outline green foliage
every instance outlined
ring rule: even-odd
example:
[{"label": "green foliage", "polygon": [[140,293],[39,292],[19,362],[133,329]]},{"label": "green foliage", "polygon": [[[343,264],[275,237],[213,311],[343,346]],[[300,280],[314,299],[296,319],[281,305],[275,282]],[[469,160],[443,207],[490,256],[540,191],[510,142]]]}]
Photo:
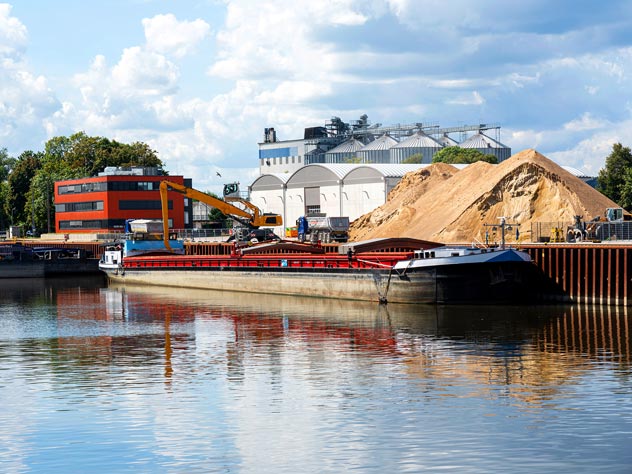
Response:
[{"label": "green foliage", "polygon": [[[217,208],[210,208],[208,215],[208,220],[212,222],[222,223],[221,227],[227,227],[226,222],[229,218],[224,214]],[[206,195],[207,194],[217,199],[222,199],[218,195],[210,191],[206,191]]]},{"label": "green foliage", "polygon": [[9,157],[6,148],[0,149],[0,229],[6,229],[10,223],[10,215],[7,211],[12,210],[8,201],[10,196],[8,183],[7,181],[10,174],[17,162],[16,158]]},{"label": "green foliage", "polygon": [[124,144],[102,137],[89,137],[83,131],[67,137],[61,135],[46,141],[43,152],[24,151],[17,159],[8,156],[6,149],[0,149],[0,229],[5,229],[9,225],[21,225],[30,228],[34,220],[37,229],[46,231],[54,228],[54,181],[95,176],[109,166],[126,167],[134,166],[163,168],[163,163],[146,143],[138,142]]},{"label": "green foliage", "polygon": [[9,157],[6,148],[2,148],[4,149],[0,149],[0,183],[5,182],[17,162],[16,158]]},{"label": "green foliage", "polygon": [[606,159],[604,168],[600,170],[597,180],[597,189],[605,195],[623,207],[628,210],[632,208],[632,154],[629,147],[624,147],[621,143],[617,143],[612,146],[612,151]]},{"label": "green foliage", "polygon": [[360,157],[354,156],[356,157],[347,157],[343,159],[343,163],[348,164],[361,164],[362,162],[362,158]]},{"label": "green foliage", "polygon": [[68,137],[55,137],[47,142],[45,146],[45,167],[49,169],[54,168],[67,178],[72,178],[80,176],[95,176],[109,166],[126,167],[134,166],[163,168],[163,164],[154,151],[146,144],[139,142],[135,142],[131,144],[123,144],[116,141],[101,137],[89,137],[83,131]]},{"label": "green foliage", "polygon": [[29,192],[32,181],[37,171],[42,165],[41,161],[42,157],[42,153],[35,153],[31,151],[25,151],[19,156],[16,164],[7,180],[8,188],[8,198],[4,203],[5,207],[5,211],[10,218],[11,223],[21,225],[30,224],[31,218],[28,213],[27,200],[32,196]]},{"label": "green foliage", "polygon": [[423,161],[423,155],[420,153],[415,154],[411,155],[402,161],[402,164],[421,164]]},{"label": "green foliage", "polygon": [[489,163],[495,164],[499,163],[497,159],[494,155],[485,154],[477,150],[473,149],[462,148],[457,146],[450,146],[442,149],[434,155],[432,163],[441,162],[451,164],[467,164],[479,161],[485,161]]}]

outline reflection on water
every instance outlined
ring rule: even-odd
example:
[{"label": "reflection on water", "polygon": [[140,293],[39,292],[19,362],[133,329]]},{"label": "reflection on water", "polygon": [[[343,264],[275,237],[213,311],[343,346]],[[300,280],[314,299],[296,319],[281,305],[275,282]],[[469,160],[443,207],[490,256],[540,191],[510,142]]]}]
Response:
[{"label": "reflection on water", "polygon": [[102,288],[102,281],[83,281],[81,285],[71,281],[44,281],[0,286],[0,313],[3,322],[0,343],[3,376],[0,380],[0,401],[5,408],[0,418],[0,459],[10,472],[215,472],[412,472],[444,470],[464,472],[629,472],[632,456],[628,451],[632,421],[632,385],[630,355],[630,324],[625,307],[455,307],[392,305],[191,290],[133,287]]}]

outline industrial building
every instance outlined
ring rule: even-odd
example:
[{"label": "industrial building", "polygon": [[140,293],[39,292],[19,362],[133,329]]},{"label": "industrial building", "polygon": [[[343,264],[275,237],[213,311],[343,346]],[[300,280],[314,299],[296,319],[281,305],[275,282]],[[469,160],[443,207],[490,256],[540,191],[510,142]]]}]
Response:
[{"label": "industrial building", "polygon": [[[255,179],[249,188],[250,201],[264,211],[281,215],[286,227],[293,227],[298,217],[305,215],[347,216],[352,221],[384,204],[390,191],[396,186],[405,174],[429,166],[429,163],[417,164],[335,164],[323,163],[304,166],[292,174],[286,173],[272,173],[264,174]],[[588,183],[593,179],[573,167],[562,166],[568,171]],[[461,170],[469,165],[452,165]],[[276,233],[281,236],[284,229],[275,229]]]},{"label": "industrial building", "polygon": [[499,163],[511,156],[511,149],[500,142],[500,126],[496,124],[481,124],[444,128],[436,124],[419,123],[404,125],[383,126],[379,124],[371,125],[365,114],[359,120],[351,123],[345,123],[335,116],[323,126],[306,128],[302,139],[278,140],[275,128],[266,128],[264,132],[264,141],[259,144],[259,162],[260,174],[279,173],[292,173],[309,164],[400,164],[413,155],[421,155],[423,163],[431,163],[434,155],[443,148],[450,146],[457,146],[476,149],[485,154],[495,155]]},{"label": "industrial building", "polygon": [[[249,188],[251,202],[263,210],[281,215],[286,226],[293,226],[299,216],[310,214],[323,214],[329,216],[347,216],[353,220],[385,203],[388,194],[397,184],[406,173],[428,166],[427,164],[311,164],[303,167],[292,174],[282,173],[262,175],[253,182]],[[468,165],[454,165],[460,168]]]},{"label": "industrial building", "polygon": [[[54,199],[55,207],[55,227],[57,233],[98,233],[123,232],[126,219],[162,219],[160,191],[160,182],[166,178],[159,169],[153,168],[144,168],[138,167],[128,168],[108,167],[96,177],[59,181],[55,183]],[[170,227],[180,229],[192,227],[192,210],[191,201],[178,192],[168,191],[168,203],[170,215],[169,222]],[[180,176],[169,176],[168,180],[191,187],[191,180]]]}]

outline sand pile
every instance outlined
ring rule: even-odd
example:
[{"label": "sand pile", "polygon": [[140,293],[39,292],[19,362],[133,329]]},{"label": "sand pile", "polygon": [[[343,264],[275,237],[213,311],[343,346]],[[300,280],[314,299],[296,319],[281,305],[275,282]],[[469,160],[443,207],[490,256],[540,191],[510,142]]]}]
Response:
[{"label": "sand pile", "polygon": [[520,224],[521,240],[531,240],[530,232],[532,222],[572,222],[576,214],[588,220],[598,215],[603,216],[607,207],[619,207],[609,199],[535,150],[529,149],[516,154],[498,165],[478,162],[460,171],[456,168],[442,163],[434,164],[422,170],[407,174],[391,192],[386,203],[377,209],[355,220],[351,226],[351,239],[355,241],[381,237],[410,237],[445,242],[471,242],[476,239],[483,241],[486,228],[483,224],[497,224],[501,216],[506,217],[509,222]]}]

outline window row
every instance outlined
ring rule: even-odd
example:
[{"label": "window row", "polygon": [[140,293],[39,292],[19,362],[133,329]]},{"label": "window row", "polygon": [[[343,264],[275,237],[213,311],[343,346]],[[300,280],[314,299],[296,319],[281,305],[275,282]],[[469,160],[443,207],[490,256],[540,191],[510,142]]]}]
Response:
[{"label": "window row", "polygon": [[275,165],[302,163],[302,157],[300,156],[295,157],[294,155],[290,157],[279,158],[275,158],[261,159],[261,166],[268,165],[266,166]]},{"label": "window row", "polygon": [[[74,212],[104,211],[103,201],[94,201],[92,202],[81,202],[71,203],[55,204],[55,213]],[[118,210],[161,210],[161,200],[121,200],[118,204]],[[173,211],[173,200],[168,200],[168,209]]]},{"label": "window row", "polygon": [[103,182],[93,182],[70,185],[58,186],[58,194],[60,195],[112,191],[159,191],[160,181],[105,181]]},{"label": "window row", "polygon": [[59,230],[84,230],[107,229],[111,229],[123,232],[125,227],[125,219],[96,219],[92,220],[75,220],[59,221]]},{"label": "window row", "polygon": [[[66,230],[110,230],[120,232],[125,232],[125,219],[94,219],[92,220],[68,220],[59,222],[59,228],[61,231]],[[171,227],[173,226],[173,222],[170,218],[167,223]]]},{"label": "window row", "polygon": [[55,204],[55,213],[70,212],[103,211],[104,207],[103,201],[94,201],[92,202],[79,202],[73,203]]}]

